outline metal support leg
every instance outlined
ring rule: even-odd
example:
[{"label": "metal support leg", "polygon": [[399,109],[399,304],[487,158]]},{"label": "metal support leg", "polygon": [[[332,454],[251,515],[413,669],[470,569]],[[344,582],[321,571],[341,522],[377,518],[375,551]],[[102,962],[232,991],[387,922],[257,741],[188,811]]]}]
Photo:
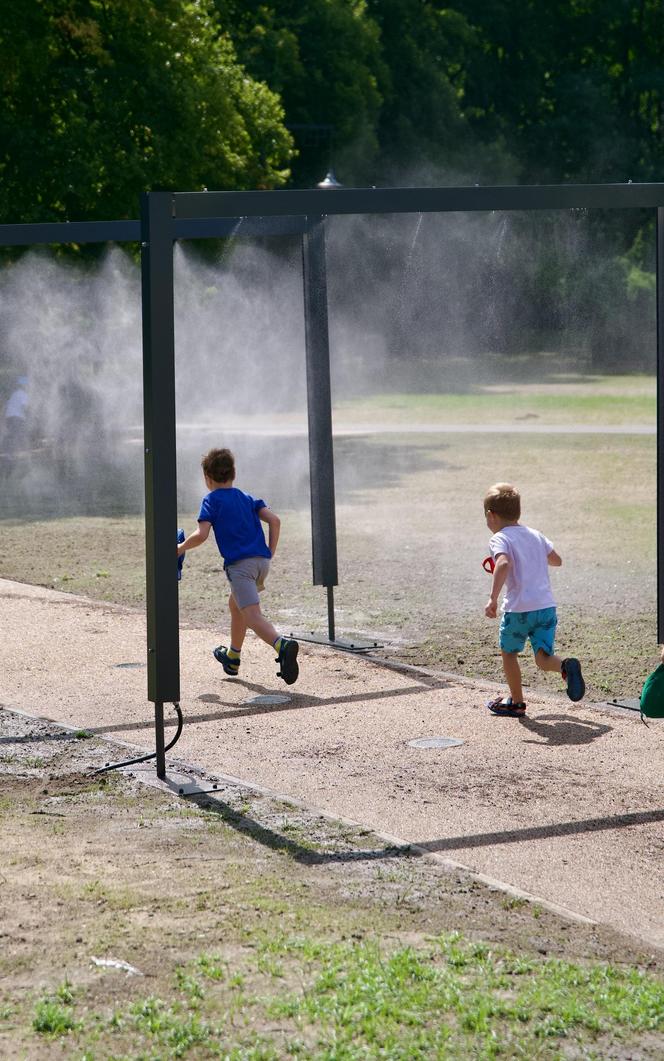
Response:
[{"label": "metal support leg", "polygon": [[164,777],[163,702],[180,702],[178,587],[176,550],[177,522],[173,270],[173,196],[167,192],[144,193],[141,202],[143,321],[143,366],[144,400],[147,642],[148,698],[155,703],[155,717],[158,776]]},{"label": "metal support leg", "polygon": [[338,582],[330,370],[324,217],[308,218],[308,228],[303,237],[303,270],[309,446],[311,496],[313,584],[326,586],[328,593],[328,614],[330,626],[330,638],[334,640],[333,588]]},{"label": "metal support leg", "polygon": [[156,757],[156,770],[158,778],[163,780],[166,774],[165,757],[164,720],[163,702],[155,702],[155,735]]},{"label": "metal support leg", "polygon": [[334,602],[334,588],[328,585],[327,590],[328,620],[328,637],[331,642],[335,642],[335,625]]},{"label": "metal support leg", "polygon": [[657,632],[658,642],[664,643],[664,209],[658,206],[657,217]]}]

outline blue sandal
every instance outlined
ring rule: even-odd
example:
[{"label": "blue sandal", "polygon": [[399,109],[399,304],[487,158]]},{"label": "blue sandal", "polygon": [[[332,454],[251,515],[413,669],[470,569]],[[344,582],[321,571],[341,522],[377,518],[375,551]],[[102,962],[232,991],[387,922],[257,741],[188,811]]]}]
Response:
[{"label": "blue sandal", "polygon": [[562,661],[562,676],[567,685],[567,696],[574,702],[580,701],[584,695],[585,691],[585,683],[583,678],[579,661],[575,658],[569,658]]},{"label": "blue sandal", "polygon": [[276,675],[282,678],[288,685],[292,684],[297,680],[299,673],[299,667],[297,661],[299,646],[297,641],[290,639],[282,638],[279,652],[275,661],[279,664],[280,668]]},{"label": "blue sandal", "polygon": [[486,702],[486,707],[495,715],[510,717],[523,717],[526,712],[526,702],[513,702],[511,697],[497,697]]}]

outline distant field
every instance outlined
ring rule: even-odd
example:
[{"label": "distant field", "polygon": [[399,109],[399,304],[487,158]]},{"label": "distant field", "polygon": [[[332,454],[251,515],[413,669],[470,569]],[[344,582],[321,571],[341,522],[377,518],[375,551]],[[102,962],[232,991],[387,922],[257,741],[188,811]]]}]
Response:
[{"label": "distant field", "polygon": [[[483,617],[489,582],[480,565],[489,537],[482,514],[482,495],[494,480],[515,481],[523,494],[523,519],[547,533],[563,557],[564,567],[552,575],[560,612],[559,643],[562,653],[582,656],[592,698],[636,694],[656,654],[655,436],[633,434],[446,433],[443,427],[424,434],[398,433],[418,420],[475,424],[500,415],[502,393],[476,395],[393,395],[344,404],[334,417],[337,424],[375,421],[371,434],[339,436],[335,448],[339,582],[335,590],[337,634],[380,638],[386,655],[467,675],[500,679],[496,624]],[[144,590],[144,530],[141,516],[72,516],[65,518],[4,521],[0,575],[142,607]],[[312,585],[310,518],[305,484],[296,504],[290,498],[292,474],[282,475],[285,441],[267,444],[247,435],[234,439],[241,473],[237,484],[250,490],[261,489],[283,518],[283,535],[263,606],[283,630],[327,632],[325,588]],[[561,384],[524,387],[508,396],[511,417],[520,409],[562,425],[573,406],[577,423],[654,422],[654,383],[646,377],[606,378],[585,383],[577,380],[571,394]],[[187,557],[180,594],[182,616],[226,629],[226,585],[215,546],[209,545]],[[554,679],[540,676],[526,655],[526,679],[537,688],[557,689]],[[197,500],[182,506],[178,523],[189,528],[195,524]],[[197,464],[191,470],[190,496],[197,499],[202,488]],[[632,390],[619,399],[615,389]]]},{"label": "distant field", "polygon": [[371,423],[384,420],[390,423],[415,416],[430,422],[464,423],[493,422],[504,419],[516,422],[530,419],[549,424],[654,424],[656,412],[656,385],[653,376],[609,376],[582,378],[573,377],[554,377],[542,383],[506,383],[479,385],[469,393],[391,393],[337,403],[335,408],[337,424],[353,419]]}]

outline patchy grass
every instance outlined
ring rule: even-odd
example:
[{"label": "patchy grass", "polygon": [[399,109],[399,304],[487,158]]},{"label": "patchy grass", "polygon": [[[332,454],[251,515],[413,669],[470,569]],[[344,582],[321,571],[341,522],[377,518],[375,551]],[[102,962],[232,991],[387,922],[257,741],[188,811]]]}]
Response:
[{"label": "patchy grass", "polygon": [[37,1002],[33,1028],[39,1036],[67,1038],[70,1051],[84,1057],[181,1058],[275,1059],[285,1057],[336,1059],[383,1058],[405,1059],[454,1058],[559,1058],[564,1055],[598,1057],[664,1030],[664,982],[649,974],[602,963],[586,966],[559,960],[538,961],[452,933],[406,945],[385,945],[373,939],[332,941],[263,930],[252,948],[236,955],[233,963],[219,954],[203,952],[175,970],[168,990],[158,997],[149,993],[117,1006],[90,1009],[82,992],[77,1005],[70,984]]},{"label": "patchy grass", "polygon": [[[102,786],[84,783],[109,748],[95,738],[83,741],[44,722],[0,711],[0,734],[14,739],[17,758],[33,756],[58,733],[57,750],[37,780],[0,772],[3,795],[3,947],[0,956],[0,1056],[30,1060],[63,1057],[84,1061],[170,1061],[177,1058],[270,1061],[290,1057],[325,1061],[510,1058],[520,1059],[613,1058],[658,1061],[664,1049],[664,982],[658,955],[601,925],[571,925],[540,906],[513,899],[435,861],[411,857],[368,831],[312,814],[289,803],[220,783],[219,791],[187,802],[116,774],[106,777]],[[137,973],[93,963],[92,957],[127,962]],[[56,836],[47,817],[56,807],[62,815]]]}]

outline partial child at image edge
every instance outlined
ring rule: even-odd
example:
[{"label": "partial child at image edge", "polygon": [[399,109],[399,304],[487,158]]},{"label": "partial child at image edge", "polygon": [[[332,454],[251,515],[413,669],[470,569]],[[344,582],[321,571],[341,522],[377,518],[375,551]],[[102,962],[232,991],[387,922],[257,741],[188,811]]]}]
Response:
[{"label": "partial child at image edge", "polygon": [[660,646],[660,663],[646,679],[640,697],[640,706],[641,718],[645,723],[645,718],[664,718],[664,646]]}]

